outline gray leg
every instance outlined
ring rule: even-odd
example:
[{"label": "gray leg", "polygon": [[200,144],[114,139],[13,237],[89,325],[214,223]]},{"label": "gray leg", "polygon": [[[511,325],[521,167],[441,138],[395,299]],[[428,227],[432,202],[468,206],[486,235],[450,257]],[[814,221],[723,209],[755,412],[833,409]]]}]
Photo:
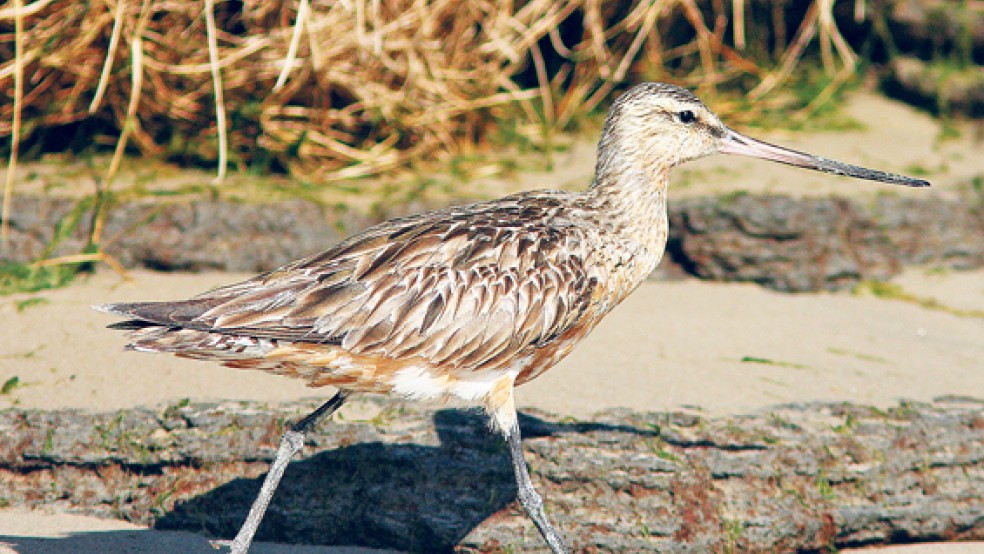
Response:
[{"label": "gray leg", "polygon": [[534,488],[529,475],[523,453],[518,422],[515,422],[505,434],[511,457],[518,489],[518,498],[521,504],[540,532],[554,554],[566,554],[568,551],[560,534],[548,520],[543,508],[543,501]]},{"label": "gray leg", "polygon": [[332,398],[303,419],[289,427],[283,434],[276,456],[246,519],[237,535],[230,545],[232,554],[246,554],[268,506],[291,458],[303,448],[306,435],[318,422],[334,413],[344,402],[349,395],[348,391],[340,390]]}]

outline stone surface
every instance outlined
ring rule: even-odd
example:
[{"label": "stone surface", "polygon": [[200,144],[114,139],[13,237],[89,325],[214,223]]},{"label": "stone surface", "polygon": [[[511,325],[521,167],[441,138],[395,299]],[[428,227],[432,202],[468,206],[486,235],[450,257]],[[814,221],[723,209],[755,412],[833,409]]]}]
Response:
[{"label": "stone surface", "polygon": [[798,199],[782,196],[742,195],[731,199],[699,198],[676,202],[670,212],[671,235],[668,250],[670,258],[689,272],[706,279],[755,282],[777,290],[794,292],[841,289],[863,280],[885,280],[898,273],[904,265],[931,264],[960,269],[977,267],[984,263],[984,211],[974,203],[936,198],[916,200],[883,195],[871,203],[836,198]]},{"label": "stone surface", "polygon": [[[888,279],[908,264],[931,264],[960,269],[984,266],[984,211],[980,199],[904,198],[886,195],[870,201],[829,198],[796,198],[772,195],[738,195],[734,197],[685,199],[671,204],[669,251],[659,271],[662,276],[688,272],[706,279],[755,282],[781,291],[811,291],[844,288],[865,279]],[[336,244],[345,235],[371,225],[372,219],[348,213],[329,213],[311,202],[297,201],[260,205],[198,201],[180,204],[128,203],[112,209],[106,225],[104,249],[128,267],[145,267],[161,270],[220,270],[250,272],[265,271]],[[0,261],[34,261],[51,242],[55,226],[76,208],[75,200],[15,196],[12,213],[11,246],[0,254]],[[76,253],[84,247],[88,219],[82,219],[74,234],[55,248],[54,255]]]},{"label": "stone surface", "polygon": [[978,1],[967,2],[944,0],[889,0],[889,7],[883,11],[887,29],[896,48],[902,52],[909,53],[923,59],[946,57],[967,57],[979,62],[984,61],[984,4]]},{"label": "stone surface", "polygon": [[872,18],[881,22],[874,25],[876,35],[885,42],[892,60],[878,72],[883,76],[882,89],[890,96],[939,114],[977,118],[984,116],[984,41],[984,2],[956,2],[944,0],[889,0],[885,9],[874,8]]},{"label": "stone surface", "polygon": [[900,56],[888,64],[883,82],[883,90],[892,97],[929,110],[934,113],[941,113],[949,116],[960,115],[976,118],[984,117],[984,66],[975,65],[959,68],[948,62],[938,63],[928,62],[911,57]]},{"label": "stone surface", "polygon": [[[907,540],[984,539],[984,401],[950,396],[927,404],[907,403],[886,411],[840,403],[815,403],[779,406],[755,415],[708,419],[685,413],[636,413],[621,409],[604,412],[592,421],[575,421],[537,412],[521,415],[527,461],[552,518],[578,552],[788,552]],[[371,421],[333,421],[316,429],[301,459],[291,465],[258,536],[265,541],[318,544],[351,544],[423,552],[541,552],[543,543],[514,500],[515,490],[504,444],[488,433],[484,415],[390,403]],[[176,405],[159,411],[135,410],[113,413],[8,410],[0,413],[0,495],[6,504],[83,512],[224,537],[234,534],[254,496],[285,421],[312,406],[269,407],[245,403]]]}]

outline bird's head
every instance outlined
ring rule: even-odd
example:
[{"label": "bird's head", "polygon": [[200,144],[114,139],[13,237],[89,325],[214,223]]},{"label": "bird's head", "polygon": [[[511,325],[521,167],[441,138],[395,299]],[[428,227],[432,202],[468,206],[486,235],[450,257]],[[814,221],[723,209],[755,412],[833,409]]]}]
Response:
[{"label": "bird's head", "polygon": [[835,161],[774,145],[748,137],[729,128],[699,99],[686,89],[666,83],[644,83],[631,88],[616,100],[607,117],[599,149],[598,170],[639,171],[654,177],[664,176],[672,168],[684,162],[717,153],[749,156],[818,171],[864,179],[915,187],[930,186],[927,181],[865,168]]}]

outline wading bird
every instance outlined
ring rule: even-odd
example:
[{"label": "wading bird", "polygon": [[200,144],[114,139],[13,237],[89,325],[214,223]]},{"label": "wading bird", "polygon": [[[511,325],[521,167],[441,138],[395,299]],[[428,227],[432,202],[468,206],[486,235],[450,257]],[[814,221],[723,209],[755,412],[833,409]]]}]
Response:
[{"label": "wading bird", "polygon": [[754,140],[730,129],[691,92],[673,85],[647,82],[629,89],[611,106],[598,147],[595,180],[584,192],[536,191],[384,222],[357,234],[333,248],[253,278],[182,301],[108,304],[96,308],[128,319],[110,326],[131,331],[129,349],[148,352],[164,352],[303,379],[312,387],[333,386],[339,390],[328,402],[286,430],[266,479],[230,550],[245,554],[290,458],[303,448],[306,433],[356,393],[381,393],[422,400],[454,396],[481,404],[508,445],[518,489],[518,499],[554,553],[567,552],[561,535],[545,516],[542,500],[532,485],[523,457],[513,394],[515,386],[534,379],[560,360],[655,269],[664,251],[668,230],[666,201],[670,170],[687,161],[717,153],[744,155],[835,174],[914,187],[929,186],[926,181],[845,164]]}]

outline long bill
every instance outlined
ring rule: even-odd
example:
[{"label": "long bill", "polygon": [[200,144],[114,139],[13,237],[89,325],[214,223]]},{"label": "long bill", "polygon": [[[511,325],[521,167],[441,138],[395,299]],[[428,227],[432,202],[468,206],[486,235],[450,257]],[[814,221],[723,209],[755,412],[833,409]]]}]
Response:
[{"label": "long bill", "polygon": [[769,160],[794,166],[833,174],[912,187],[927,187],[931,185],[928,181],[913,178],[902,175],[879,171],[836,161],[782,147],[748,137],[728,128],[719,145],[719,152],[725,154],[740,155]]}]

